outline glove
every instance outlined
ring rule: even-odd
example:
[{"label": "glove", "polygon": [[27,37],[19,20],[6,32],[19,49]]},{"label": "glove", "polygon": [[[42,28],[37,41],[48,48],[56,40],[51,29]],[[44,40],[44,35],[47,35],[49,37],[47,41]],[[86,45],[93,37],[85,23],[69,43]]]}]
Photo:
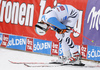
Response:
[{"label": "glove", "polygon": [[63,30],[56,28],[58,27],[52,26],[51,26],[53,30],[60,34],[62,34],[66,32],[66,29],[61,29]]},{"label": "glove", "polygon": [[74,28],[73,27],[67,26],[66,25],[66,30],[70,30]]},{"label": "glove", "polygon": [[66,29],[64,29],[60,31],[57,33],[62,34],[66,32]]}]

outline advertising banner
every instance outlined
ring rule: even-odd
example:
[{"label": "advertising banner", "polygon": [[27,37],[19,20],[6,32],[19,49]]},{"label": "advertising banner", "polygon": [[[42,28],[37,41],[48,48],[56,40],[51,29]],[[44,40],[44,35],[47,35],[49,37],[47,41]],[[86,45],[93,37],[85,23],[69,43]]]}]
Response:
[{"label": "advertising banner", "polygon": [[38,39],[34,39],[33,44],[34,44],[33,48],[33,52],[45,54],[49,54],[50,55],[51,54],[51,50],[52,42],[50,41],[42,40]]},{"label": "advertising banner", "polygon": [[99,5],[100,1],[100,0],[91,0],[93,1],[89,0],[88,1],[85,15],[84,27],[84,31],[83,35],[87,37],[92,40],[94,40],[94,43],[93,43],[90,41],[84,38],[83,40],[83,44],[96,46],[100,46],[100,38],[99,40],[100,36],[100,3]]},{"label": "advertising banner", "polygon": [[79,11],[79,17],[78,21],[75,26],[74,30],[80,33],[80,34],[75,33],[75,32],[71,34],[71,37],[74,41],[76,45],[78,45],[82,44],[83,36],[82,38],[83,32],[84,19],[85,13],[87,2],[89,0],[69,0],[71,1],[67,0],[9,0],[11,1],[7,0],[0,0],[0,32],[3,33],[11,34],[21,36],[29,37],[45,40],[54,41],[58,41],[56,37],[55,36],[55,32],[49,29],[45,35],[43,36],[39,36],[41,35],[36,34],[35,29],[35,25],[36,25],[38,21],[40,21],[42,15],[48,11],[55,6],[62,4],[66,4],[71,5],[78,9]]},{"label": "advertising banner", "polygon": [[80,55],[82,55],[82,58],[87,59],[87,49],[88,49],[87,45],[81,45],[80,48]]},{"label": "advertising banner", "polygon": [[92,46],[88,45],[87,58],[87,59],[96,61],[100,61],[100,47]]},{"label": "advertising banner", "polygon": [[51,55],[59,55],[59,42],[55,42],[53,40],[52,44],[51,53]]},{"label": "advertising banner", "polygon": [[26,50],[27,51],[33,52],[33,39],[31,38],[27,38]]},{"label": "advertising banner", "polygon": [[6,47],[9,48],[21,50],[24,50],[25,52],[26,48],[26,37],[18,36],[13,35],[9,35],[9,41]]},{"label": "advertising banner", "polygon": [[35,30],[35,26],[37,23],[41,18],[42,14],[46,12],[52,8],[53,6],[54,8],[53,2],[54,4],[54,0],[9,0],[11,1],[7,0],[0,0],[0,32],[5,33],[16,35],[21,36],[36,38],[41,39],[48,40],[53,41],[51,40],[56,40],[57,42],[57,40],[54,34],[55,34],[55,32],[50,30],[51,31],[48,31],[46,35],[42,36],[41,36],[37,34],[36,34]]},{"label": "advertising banner", "polygon": [[5,34],[3,34],[3,37],[1,45],[2,47],[6,47],[9,41],[9,35]]}]

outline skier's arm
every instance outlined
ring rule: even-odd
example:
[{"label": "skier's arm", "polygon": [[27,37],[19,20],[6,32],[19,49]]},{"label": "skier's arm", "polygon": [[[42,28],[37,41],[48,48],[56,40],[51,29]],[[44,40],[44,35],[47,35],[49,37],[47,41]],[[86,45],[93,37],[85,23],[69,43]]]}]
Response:
[{"label": "skier's arm", "polygon": [[51,26],[51,29],[55,31],[60,34],[64,33],[68,30],[64,29],[60,29],[54,26]]}]

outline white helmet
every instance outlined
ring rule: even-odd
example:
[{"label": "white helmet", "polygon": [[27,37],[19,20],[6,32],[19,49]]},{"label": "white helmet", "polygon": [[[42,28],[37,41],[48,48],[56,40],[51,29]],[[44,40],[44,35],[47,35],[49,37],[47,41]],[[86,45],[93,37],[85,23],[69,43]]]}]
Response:
[{"label": "white helmet", "polygon": [[48,30],[47,27],[48,27],[47,24],[44,24],[40,22],[38,22],[35,26],[35,30],[38,35],[45,35],[47,30]]}]

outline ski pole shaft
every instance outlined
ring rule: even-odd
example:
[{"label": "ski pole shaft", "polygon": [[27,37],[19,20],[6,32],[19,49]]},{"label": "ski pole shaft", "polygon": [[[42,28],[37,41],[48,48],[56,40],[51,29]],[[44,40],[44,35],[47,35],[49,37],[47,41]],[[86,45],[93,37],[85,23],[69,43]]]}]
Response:
[{"label": "ski pole shaft", "polygon": [[[68,28],[74,32],[76,32],[77,34],[81,34],[80,33],[71,28]],[[93,43],[94,41],[90,39],[83,35],[82,36],[87,39]]]}]

